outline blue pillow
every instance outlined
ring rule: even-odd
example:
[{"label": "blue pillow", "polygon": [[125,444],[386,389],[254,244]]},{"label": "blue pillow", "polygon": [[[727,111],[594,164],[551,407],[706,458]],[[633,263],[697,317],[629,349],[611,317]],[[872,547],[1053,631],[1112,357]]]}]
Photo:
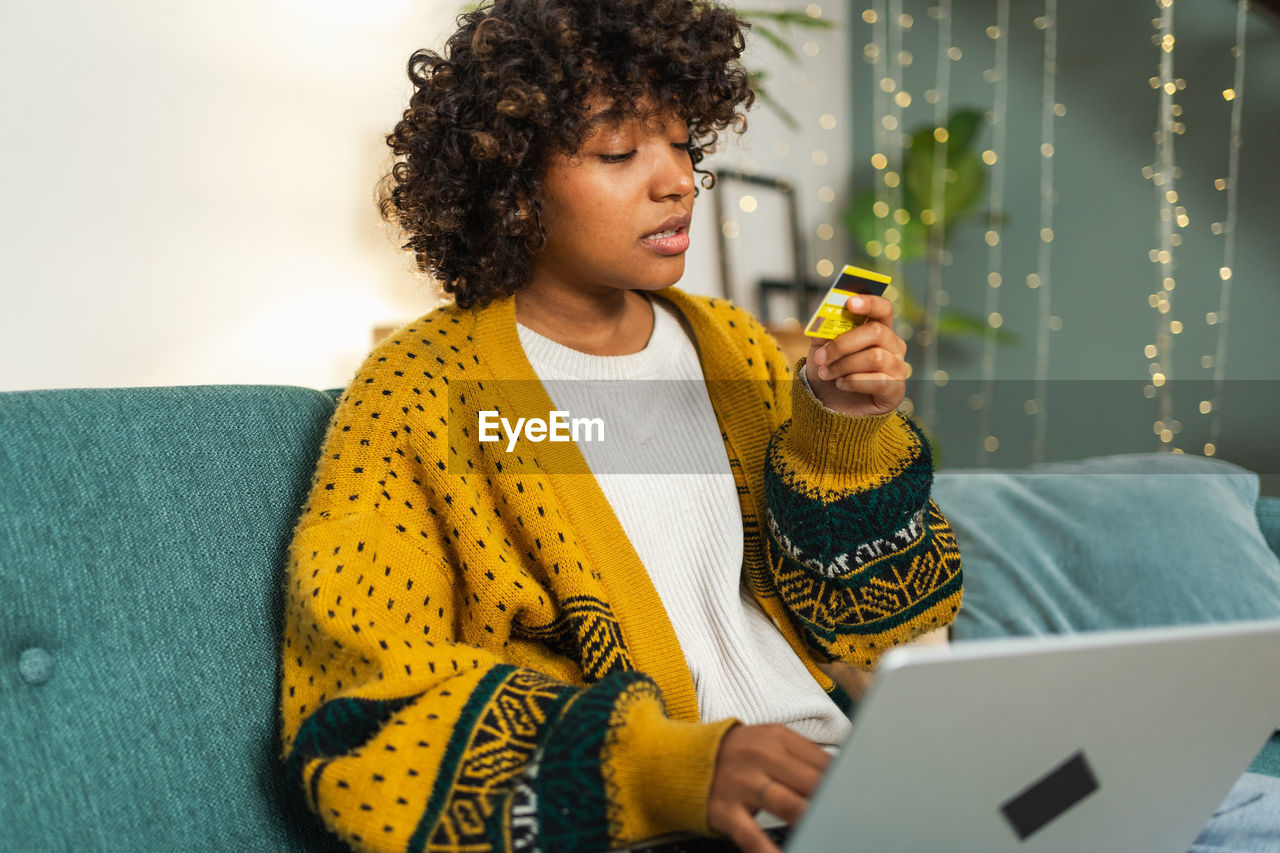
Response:
[{"label": "blue pillow", "polygon": [[956,531],[964,566],[965,598],[951,636],[963,639],[1280,617],[1280,562],[1261,534],[1255,512],[1259,486],[1257,475],[1230,463],[1195,456],[1161,453],[1102,457],[1012,471],[967,470],[937,473],[933,495]]}]

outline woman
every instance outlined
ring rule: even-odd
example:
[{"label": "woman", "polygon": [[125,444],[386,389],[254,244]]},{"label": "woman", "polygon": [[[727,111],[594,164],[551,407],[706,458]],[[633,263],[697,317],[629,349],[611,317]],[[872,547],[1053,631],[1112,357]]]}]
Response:
[{"label": "woman", "polygon": [[[752,97],[740,64],[744,24],[729,10],[686,0],[500,0],[463,17],[443,56],[420,50],[409,62],[416,93],[388,142],[398,157],[382,209],[405,230],[420,265],[441,281],[454,302],[402,328],[373,352],[340,400],[290,552],[283,683],[285,757],[290,774],[333,831],[357,849],[605,849],[672,832],[728,835],[745,850],[775,850],[753,817],[762,809],[794,823],[847,728],[848,697],[819,665],[838,659],[869,671],[885,648],[947,626],[961,602],[959,556],[946,521],[929,498],[932,470],[927,443],[897,411],[908,370],[887,300],[868,296],[848,306],[869,322],[810,352],[796,383],[779,348],[750,316],[729,303],[680,291],[698,163],[718,132],[739,127]],[[556,440],[557,412],[599,406],[600,439]],[[597,394],[575,397],[581,379],[613,381]]]}]

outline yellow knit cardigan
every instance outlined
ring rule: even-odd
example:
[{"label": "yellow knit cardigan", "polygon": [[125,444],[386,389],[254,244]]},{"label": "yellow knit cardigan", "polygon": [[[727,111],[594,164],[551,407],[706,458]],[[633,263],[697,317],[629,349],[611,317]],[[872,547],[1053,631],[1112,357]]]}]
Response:
[{"label": "yellow knit cardigan", "polygon": [[[473,310],[446,306],[398,330],[372,353],[339,401],[289,553],[283,650],[283,747],[286,771],[330,829],[358,850],[602,849],[673,831],[707,832],[706,802],[719,742],[734,720],[700,723],[692,679],[661,601],[576,445],[562,442],[478,442],[479,412],[545,418],[555,408],[524,355],[516,331],[513,297]],[[689,321],[738,488],[744,525],[744,580],[819,683],[843,706],[848,700],[815,663],[836,658],[869,668],[884,649],[952,620],[961,597],[959,556],[949,526],[928,496],[932,472],[927,443],[900,414],[855,419],[824,409],[798,381],[776,344],[750,315],[730,303],[669,288],[659,292]]]}]

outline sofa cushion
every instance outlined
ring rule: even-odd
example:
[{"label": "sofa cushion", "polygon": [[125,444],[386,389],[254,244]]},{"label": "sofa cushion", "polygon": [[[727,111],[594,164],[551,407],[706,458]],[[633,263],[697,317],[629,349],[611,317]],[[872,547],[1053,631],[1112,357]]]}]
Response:
[{"label": "sofa cushion", "polygon": [[959,639],[1280,617],[1280,561],[1261,534],[1257,517],[1258,477],[1249,471],[1219,460],[1175,454],[1135,454],[1044,465],[1018,471],[950,471],[937,474],[934,496],[954,526],[962,552],[966,585],[965,602],[952,633]]},{"label": "sofa cushion", "polygon": [[1270,548],[1280,555],[1280,498],[1272,496],[1259,496],[1256,508],[1256,513],[1261,531]]},{"label": "sofa cushion", "polygon": [[[1220,460],[1173,454],[1135,454],[1044,465],[1018,471],[948,471],[936,475],[934,496],[955,528],[965,572],[965,600],[951,633],[958,639],[1222,621],[1280,618],[1280,562],[1258,525],[1261,518],[1270,536],[1278,534],[1272,515],[1280,505],[1271,500],[1257,508],[1259,482],[1256,474]],[[1280,738],[1279,734],[1265,745],[1250,769],[1280,777]]]},{"label": "sofa cushion", "polygon": [[333,401],[321,392],[300,388],[228,386],[0,393],[0,657],[10,669],[0,680],[0,715],[7,745],[0,752],[0,824],[11,850],[64,849],[105,850],[315,850],[333,846],[285,790],[278,761],[277,682],[283,552],[304,494]]}]

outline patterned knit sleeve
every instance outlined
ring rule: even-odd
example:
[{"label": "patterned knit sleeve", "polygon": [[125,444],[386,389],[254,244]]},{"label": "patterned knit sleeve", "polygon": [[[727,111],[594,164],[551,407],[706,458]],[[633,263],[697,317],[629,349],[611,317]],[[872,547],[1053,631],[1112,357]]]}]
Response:
[{"label": "patterned knit sleeve", "polygon": [[872,669],[884,651],[953,621],[961,602],[962,580],[959,550],[948,522],[930,496],[933,474],[929,444],[918,428],[900,413],[856,418],[824,408],[801,378],[790,384],[790,417],[775,433],[768,448],[765,481],[770,568],[783,601],[815,650],[863,669]]},{"label": "patterned knit sleeve", "polygon": [[[299,529],[290,549],[282,684],[284,757],[287,776],[332,831],[356,850],[396,851],[557,849],[598,850],[668,831],[705,831],[705,800],[716,749],[724,728],[669,720],[654,682],[637,672],[616,672],[587,687],[504,662],[500,654],[459,641],[460,595],[471,595],[466,583],[375,513],[324,520]],[[672,775],[670,762],[686,762],[692,772]]]},{"label": "patterned knit sleeve", "polygon": [[[504,662],[498,654],[457,640],[457,590],[460,581],[376,515],[361,515],[309,525],[294,537],[289,564],[282,686],[285,772],[329,828],[356,850],[604,849],[671,830],[705,831],[705,799],[718,742],[726,728],[669,720],[654,682],[636,672],[616,672],[587,687]],[[672,776],[672,761],[704,770]]]}]

